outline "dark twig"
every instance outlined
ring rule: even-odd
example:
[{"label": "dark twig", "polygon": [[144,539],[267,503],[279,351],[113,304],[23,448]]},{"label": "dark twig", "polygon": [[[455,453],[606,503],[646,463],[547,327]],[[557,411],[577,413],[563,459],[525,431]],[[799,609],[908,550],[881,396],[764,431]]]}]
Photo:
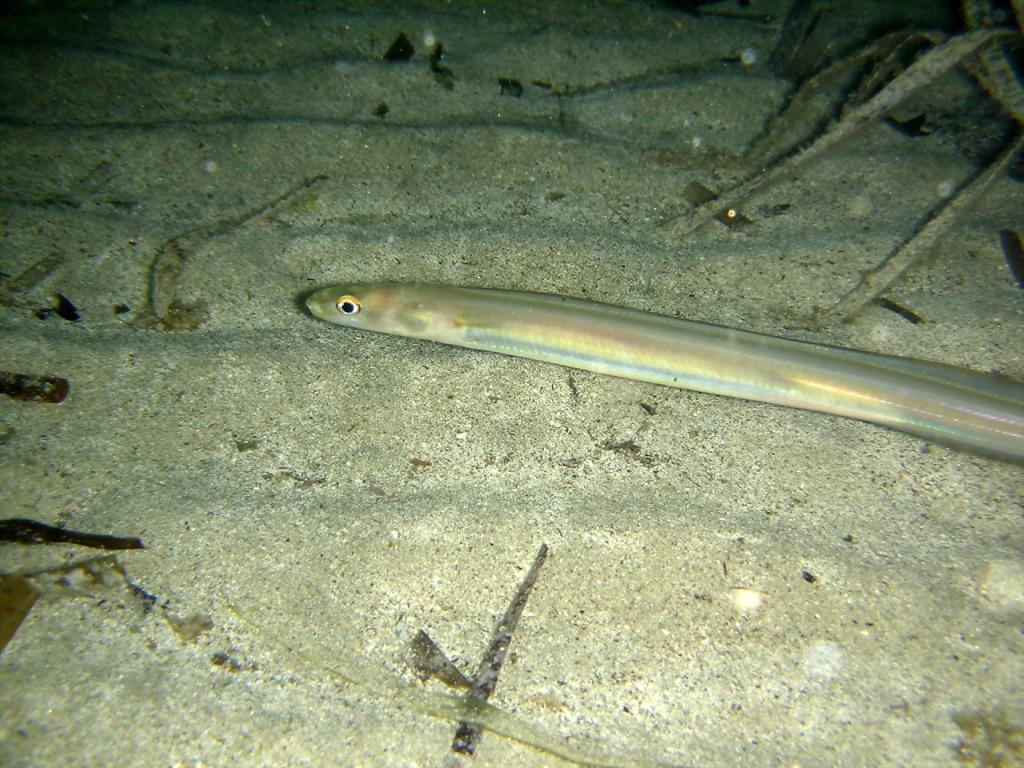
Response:
[{"label": "dark twig", "polygon": [[908,240],[876,266],[865,273],[858,284],[832,306],[818,313],[817,321],[822,328],[852,320],[866,305],[872,302],[898,280],[906,271],[934,249],[956,219],[961,215],[981,196],[994,180],[1002,175],[1018,152],[1024,149],[1024,135],[1022,135],[994,162],[974,178],[952,197],[939,212],[916,231]]},{"label": "dark twig", "polygon": [[[544,562],[548,551],[546,544],[542,544],[532,565],[517,590],[508,608],[496,627],[489,647],[482,659],[472,681],[472,685],[465,695],[467,703],[486,702],[494,691],[513,633]],[[480,739],[481,728],[475,723],[463,721],[458,724],[452,747],[453,752],[473,755]]]},{"label": "dark twig", "polygon": [[434,678],[451,688],[469,689],[473,683],[454,665],[426,632],[421,629],[414,638],[412,642],[412,655],[411,662],[422,679]]},{"label": "dark twig", "polygon": [[108,550],[144,549],[141,539],[133,537],[121,537],[75,531],[56,527],[27,518],[0,519],[0,541],[13,542],[24,544],[69,543],[87,547]]}]

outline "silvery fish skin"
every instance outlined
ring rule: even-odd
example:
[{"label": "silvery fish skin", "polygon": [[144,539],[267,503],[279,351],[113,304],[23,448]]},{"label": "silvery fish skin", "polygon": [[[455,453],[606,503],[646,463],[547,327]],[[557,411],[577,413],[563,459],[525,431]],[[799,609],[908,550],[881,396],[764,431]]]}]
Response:
[{"label": "silvery fish skin", "polygon": [[335,324],[527,358],[657,384],[840,415],[885,426],[943,444],[1016,463],[1024,463],[1024,385],[1006,377],[942,364],[810,343],[680,319],[617,306],[548,294],[415,283],[375,283],[331,285],[308,296],[305,304],[314,316]]}]

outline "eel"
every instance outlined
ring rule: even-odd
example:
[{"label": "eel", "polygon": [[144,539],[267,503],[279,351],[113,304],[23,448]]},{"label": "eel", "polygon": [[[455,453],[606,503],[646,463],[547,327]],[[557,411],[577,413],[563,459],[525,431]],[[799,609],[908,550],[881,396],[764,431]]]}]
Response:
[{"label": "eel", "polygon": [[844,416],[892,428],[930,441],[1024,465],[1024,384],[1003,376],[942,364],[789,339],[551,294],[418,283],[376,282],[328,286],[306,296],[306,305],[312,316],[338,325],[517,356],[645,382]]}]

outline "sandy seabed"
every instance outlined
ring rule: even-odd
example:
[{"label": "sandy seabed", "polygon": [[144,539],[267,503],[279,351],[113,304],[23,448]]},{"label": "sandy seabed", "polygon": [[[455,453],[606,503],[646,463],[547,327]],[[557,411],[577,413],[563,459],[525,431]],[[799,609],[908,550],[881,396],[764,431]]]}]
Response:
[{"label": "sandy seabed", "polygon": [[[658,3],[129,3],[23,4],[5,16],[0,73],[0,352],[3,370],[67,378],[71,390],[62,404],[0,398],[0,491],[5,517],[26,517],[83,531],[141,537],[146,549],[112,554],[68,546],[0,545],[0,571],[33,574],[42,595],[0,657],[0,763],[11,766],[200,766],[675,765],[952,766],[985,764],[985,750],[1024,755],[1024,483],[1020,467],[955,451],[857,421],[630,382],[517,359],[336,328],[305,315],[299,299],[313,287],[350,280],[415,280],[560,293],[770,333],[1024,376],[1023,305],[994,233],[1024,225],[1022,184],[1002,177],[940,246],[885,295],[925,322],[872,306],[848,324],[808,331],[805,320],[846,293],[975,173],[1005,121],[966,75],[956,70],[901,107],[900,120],[925,112],[932,130],[920,137],[874,122],[796,175],[763,188],[746,205],[747,225],[686,227],[692,183],[721,190],[793,90],[766,66],[789,2],[721,3],[696,17]],[[420,629],[470,678],[542,542],[549,548],[488,707],[472,710],[484,727],[473,759],[451,751],[463,692],[417,675],[409,650]],[[824,20],[854,36],[873,25],[936,26],[929,3],[858,3]],[[413,51],[408,61],[383,58],[401,33]]]}]

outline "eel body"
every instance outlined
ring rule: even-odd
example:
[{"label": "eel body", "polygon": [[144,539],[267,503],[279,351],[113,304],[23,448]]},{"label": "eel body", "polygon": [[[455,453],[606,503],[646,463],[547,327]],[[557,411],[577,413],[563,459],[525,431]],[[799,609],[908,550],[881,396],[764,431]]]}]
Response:
[{"label": "eel body", "polygon": [[547,294],[412,283],[341,284],[317,290],[305,300],[313,316],[340,325],[523,357],[646,382],[845,416],[890,427],[928,440],[1017,463],[1024,463],[1024,384],[1002,376],[936,363],[815,344],[680,319],[617,306]]}]

